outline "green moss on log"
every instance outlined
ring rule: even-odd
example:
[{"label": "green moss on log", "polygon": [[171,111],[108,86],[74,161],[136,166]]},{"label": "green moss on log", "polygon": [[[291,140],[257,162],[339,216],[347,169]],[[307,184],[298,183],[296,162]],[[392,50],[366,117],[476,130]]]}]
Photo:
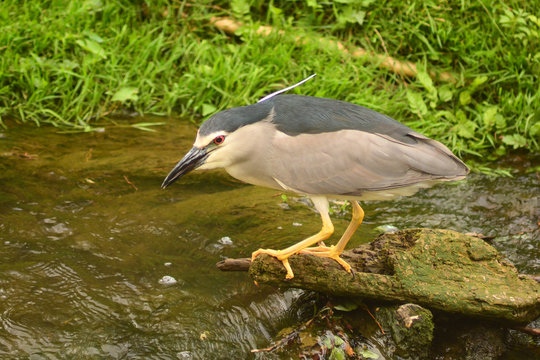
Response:
[{"label": "green moss on log", "polygon": [[291,281],[285,280],[285,271],[281,263],[274,258],[264,255],[257,258],[250,267],[250,273],[255,282],[308,289],[335,295],[414,303],[434,309],[488,319],[496,319],[514,323],[527,323],[540,316],[540,284],[528,277],[520,277],[518,271],[492,247],[481,239],[448,230],[408,229],[392,234],[383,234],[371,243],[344,253],[343,257],[357,271],[354,278],[346,272],[333,260],[309,255],[294,255],[289,259],[295,276]]}]

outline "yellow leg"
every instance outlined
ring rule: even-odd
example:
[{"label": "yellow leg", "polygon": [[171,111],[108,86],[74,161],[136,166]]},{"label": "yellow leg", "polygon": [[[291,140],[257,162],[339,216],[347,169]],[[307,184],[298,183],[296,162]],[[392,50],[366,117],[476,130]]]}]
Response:
[{"label": "yellow leg", "polygon": [[338,256],[342,253],[350,239],[362,221],[364,216],[364,212],[357,201],[351,201],[352,209],[352,218],[350,223],[336,246],[329,246],[331,247],[322,246],[311,248],[307,248],[300,251],[300,253],[310,254],[312,255],[331,258],[338,262],[349,274],[351,271],[351,266]]},{"label": "yellow leg", "polygon": [[328,200],[324,197],[312,197],[312,201],[319,212],[321,216],[323,225],[321,230],[316,234],[305,239],[294,245],[282,250],[264,249],[260,249],[252,253],[252,262],[259,254],[267,254],[276,258],[282,262],[287,272],[286,279],[292,279],[294,275],[289,263],[288,258],[293,255],[298,253],[304,249],[317,243],[326,240],[333,234],[334,228],[328,213]]}]

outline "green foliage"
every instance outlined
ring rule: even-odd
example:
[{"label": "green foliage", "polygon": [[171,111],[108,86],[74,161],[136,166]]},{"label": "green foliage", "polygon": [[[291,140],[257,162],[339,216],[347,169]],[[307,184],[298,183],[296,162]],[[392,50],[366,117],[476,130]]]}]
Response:
[{"label": "green foliage", "polygon": [[340,336],[335,335],[328,331],[327,334],[321,337],[320,341],[320,345],[327,350],[330,354],[328,358],[330,360],[343,360],[348,359],[344,350],[344,346],[345,342]]},{"label": "green foliage", "polygon": [[357,309],[360,305],[358,302],[352,301],[343,300],[338,304],[334,306],[334,309],[341,311],[348,312],[352,311]]},{"label": "green foliage", "polygon": [[118,101],[122,103],[126,103],[128,100],[133,101],[137,101],[138,99],[138,89],[134,87],[122,87],[114,94],[111,100],[112,101]]},{"label": "green foliage", "polygon": [[[211,114],[229,107],[250,104],[266,94],[296,82],[310,74],[317,73],[319,77],[292,91],[303,94],[335,98],[363,105],[387,114],[446,144],[455,151],[491,161],[514,149],[540,150],[540,90],[538,80],[540,69],[540,6],[535,2],[491,0],[410,1],[337,0],[259,1],[251,0],[217,1],[204,0],[195,2],[154,0],[132,2],[124,0],[43,0],[28,2],[5,0],[0,8],[0,119],[10,117],[37,124],[48,123],[62,128],[90,131],[104,115],[126,110],[130,113],[190,116],[199,122]],[[415,79],[404,78],[361,58],[354,58],[333,46],[325,46],[317,41],[298,42],[296,38],[311,39],[322,37],[339,40],[348,47],[359,46],[367,50],[416,63],[420,71]],[[212,16],[232,16],[246,24],[235,37],[222,33],[209,23]],[[263,37],[253,31],[259,24],[270,25],[285,32]],[[433,71],[454,73],[456,82],[442,82]]]},{"label": "green foliage", "polygon": [[360,348],[357,348],[357,352],[362,358],[363,359],[378,359],[379,357],[379,355],[367,349],[358,347]]}]

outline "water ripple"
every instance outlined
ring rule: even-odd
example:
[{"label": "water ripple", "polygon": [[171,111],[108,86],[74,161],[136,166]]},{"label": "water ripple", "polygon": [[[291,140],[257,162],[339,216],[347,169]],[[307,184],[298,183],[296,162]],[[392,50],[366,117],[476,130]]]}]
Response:
[{"label": "water ripple", "polygon": [[[320,227],[320,217],[305,209],[305,198],[291,203],[288,210],[277,206],[274,193],[249,186],[239,186],[219,172],[187,177],[181,185],[166,194],[159,189],[160,178],[168,169],[160,154],[169,151],[175,131],[152,134],[130,133],[124,128],[121,135],[85,134],[63,137],[40,128],[39,136],[14,134],[13,142],[40,145],[44,155],[35,160],[33,168],[6,161],[2,179],[11,189],[0,203],[0,358],[73,359],[115,358],[144,359],[279,359],[275,354],[250,354],[250,349],[267,347],[281,330],[303,322],[313,313],[314,301],[298,290],[278,291],[264,287],[255,287],[246,274],[219,273],[213,265],[224,256],[244,256],[259,243],[284,244],[298,237],[298,232]],[[476,232],[493,237],[492,243],[523,272],[540,273],[539,233],[540,205],[540,180],[536,174],[518,175],[514,178],[494,178],[473,174],[464,182],[440,185],[392,202],[369,202],[362,204],[366,212],[365,222],[352,242],[371,240],[376,226],[388,224],[401,228],[422,226],[448,228],[463,232]],[[341,204],[336,204],[332,216],[342,226],[349,217]],[[158,285],[158,280],[165,275],[173,276],[179,282],[169,286]],[[53,152],[48,145],[36,144],[37,139],[46,139],[45,143],[62,143],[60,151]],[[49,172],[58,168],[67,169],[62,178]],[[124,174],[138,187],[138,192],[125,183]],[[85,160],[89,149],[94,149],[94,158]],[[92,177],[94,184],[81,183],[82,179]],[[293,222],[303,223],[303,228],[292,226]],[[36,174],[36,166],[44,170]]]}]

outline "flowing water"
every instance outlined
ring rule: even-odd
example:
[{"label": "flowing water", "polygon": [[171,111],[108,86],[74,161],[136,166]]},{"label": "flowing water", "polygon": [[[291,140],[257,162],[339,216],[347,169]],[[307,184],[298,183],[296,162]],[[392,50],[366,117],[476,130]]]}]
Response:
[{"label": "flowing water", "polygon": [[[297,358],[297,353],[251,354],[250,349],[268,347],[281,329],[303,322],[313,306],[303,291],[274,289],[253,284],[246,273],[222,273],[215,268],[215,263],[226,257],[246,257],[259,247],[282,248],[319,230],[320,219],[308,202],[293,195],[284,200],[279,192],[240,183],[221,171],[190,174],[164,191],[159,188],[163,178],[191,145],[197,128],[179,121],[171,120],[155,132],[138,131],[124,122],[100,132],[77,134],[58,134],[56,129],[16,127],[0,132],[0,358],[61,359],[196,359]],[[466,181],[440,185],[399,201],[365,203],[366,219],[349,246],[369,241],[377,235],[376,226],[391,224],[399,228],[428,227],[480,233],[493,238],[492,243],[524,273],[540,273],[540,180],[538,174],[521,171],[513,178],[493,178],[473,173]],[[346,227],[349,214],[335,203],[333,217],[338,234]],[[167,283],[163,276],[173,277],[177,283]],[[532,166],[524,159],[515,166]],[[374,351],[383,354],[385,350],[374,347]]]}]

